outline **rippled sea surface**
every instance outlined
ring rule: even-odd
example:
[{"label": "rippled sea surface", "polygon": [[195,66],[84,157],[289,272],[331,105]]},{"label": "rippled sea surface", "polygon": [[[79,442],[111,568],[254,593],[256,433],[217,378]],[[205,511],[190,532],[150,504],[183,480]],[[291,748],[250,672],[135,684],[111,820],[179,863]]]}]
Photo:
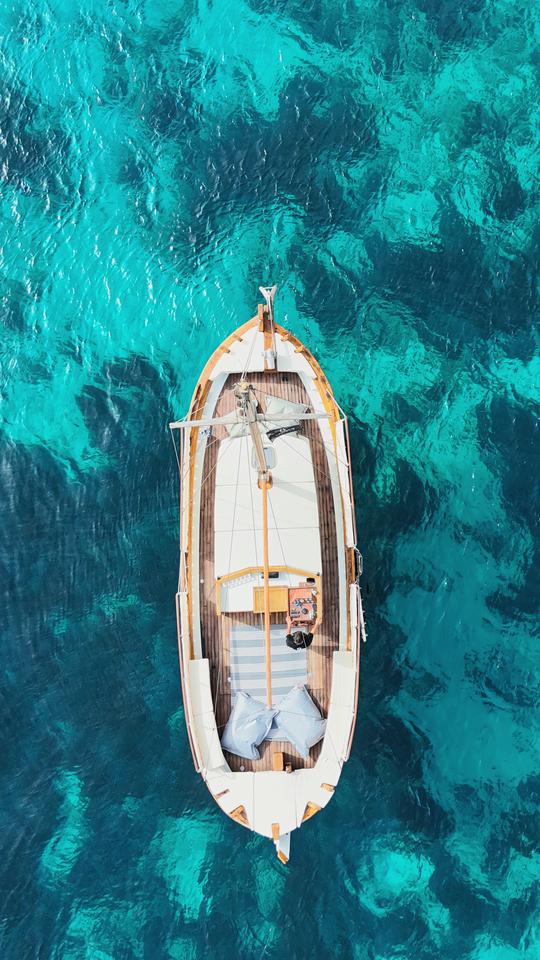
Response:
[{"label": "rippled sea surface", "polygon": [[[538,352],[540,202],[539,5],[528,0],[198,0],[37,0],[8,0],[0,7],[1,623],[1,955],[4,960],[168,960],[337,957],[358,960],[536,960],[540,956],[537,665],[540,362]],[[258,284],[280,283],[275,314],[315,351],[350,417],[369,642],[363,649],[361,700],[353,752],[331,805],[292,837],[292,862],[280,866],[270,843],[238,827],[217,810],[192,766],[180,699],[173,600],[177,573],[177,471],[166,423],[184,413],[203,362],[225,335],[255,312]]]}]

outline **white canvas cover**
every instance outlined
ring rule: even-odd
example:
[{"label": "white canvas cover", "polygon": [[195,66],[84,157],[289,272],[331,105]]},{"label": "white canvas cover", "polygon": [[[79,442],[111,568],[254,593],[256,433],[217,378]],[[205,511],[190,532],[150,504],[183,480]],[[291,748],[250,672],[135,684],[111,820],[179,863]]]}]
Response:
[{"label": "white canvas cover", "polygon": [[[319,520],[314,472],[309,442],[306,437],[290,436],[276,438],[273,444],[276,456],[276,464],[272,472],[273,483],[268,495],[269,561],[271,566],[289,566],[316,572],[321,571],[321,558]],[[251,464],[251,438],[226,438],[221,443],[216,472],[215,503],[215,576],[220,577],[247,567],[259,566],[262,562],[262,512],[260,492],[257,488],[257,475]]]}]

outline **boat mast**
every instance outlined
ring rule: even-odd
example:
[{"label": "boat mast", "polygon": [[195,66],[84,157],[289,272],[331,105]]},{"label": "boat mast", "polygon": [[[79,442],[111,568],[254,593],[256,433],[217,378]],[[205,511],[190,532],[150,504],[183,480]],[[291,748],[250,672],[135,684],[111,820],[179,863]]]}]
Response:
[{"label": "boat mast", "polygon": [[266,670],[266,692],[267,706],[272,707],[271,651],[270,628],[269,560],[268,533],[268,491],[272,485],[272,477],[266,460],[266,456],[261,434],[257,420],[257,404],[253,389],[244,376],[235,387],[235,395],[239,409],[249,429],[257,459],[258,467],[258,484],[262,494],[263,567],[263,588]]}]

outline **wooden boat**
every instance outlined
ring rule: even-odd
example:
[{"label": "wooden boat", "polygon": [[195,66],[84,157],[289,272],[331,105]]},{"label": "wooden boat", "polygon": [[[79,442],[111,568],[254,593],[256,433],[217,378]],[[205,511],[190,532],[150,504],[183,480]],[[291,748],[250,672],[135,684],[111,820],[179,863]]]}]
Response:
[{"label": "wooden boat", "polygon": [[[358,580],[362,561],[357,546],[347,421],[318,362],[297,338],[274,322],[274,289],[260,288],[266,303],[258,305],[258,314],[230,335],[208,360],[198,380],[187,418],[169,425],[179,431],[180,509],[180,569],[176,604],[180,667],[186,723],[195,766],[221,810],[243,826],[273,840],[282,863],[289,859],[290,834],[329,803],[350,752],[357,709],[360,642],[366,635]],[[279,730],[279,711],[268,738],[259,744],[255,760],[224,749],[221,740],[239,695],[262,711],[287,703],[290,691],[307,694],[323,719],[324,735],[304,756]],[[305,590],[313,596],[319,622],[308,649],[292,650],[285,641],[290,598]]]}]

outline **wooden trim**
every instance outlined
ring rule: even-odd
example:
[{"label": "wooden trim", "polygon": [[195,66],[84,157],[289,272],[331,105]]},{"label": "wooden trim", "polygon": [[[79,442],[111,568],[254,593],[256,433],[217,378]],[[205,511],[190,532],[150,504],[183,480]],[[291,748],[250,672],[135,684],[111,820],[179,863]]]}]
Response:
[{"label": "wooden trim", "polygon": [[228,815],[237,822],[249,828],[249,823],[244,805],[240,805],[230,811]]},{"label": "wooden trim", "polygon": [[280,830],[279,823],[272,823],[272,837],[274,841],[278,841],[280,836]]},{"label": "wooden trim", "polygon": [[288,863],[288,859],[284,853],[280,850],[278,848],[277,853],[278,858],[282,864],[286,865]]},{"label": "wooden trim", "polygon": [[335,789],[335,785],[334,785],[327,783],[321,783],[321,788],[331,793],[333,793]]},{"label": "wooden trim", "polygon": [[321,810],[320,806],[311,801],[308,801],[302,819],[302,823],[308,820],[314,815]]},{"label": "wooden trim", "polygon": [[[249,574],[262,573],[265,571],[263,566],[240,568],[240,569],[216,578],[216,583],[220,583],[235,579]],[[302,569],[290,566],[278,565],[271,565],[269,569],[272,572],[286,572],[301,576],[308,576],[316,578],[319,575],[312,571]]]}]

